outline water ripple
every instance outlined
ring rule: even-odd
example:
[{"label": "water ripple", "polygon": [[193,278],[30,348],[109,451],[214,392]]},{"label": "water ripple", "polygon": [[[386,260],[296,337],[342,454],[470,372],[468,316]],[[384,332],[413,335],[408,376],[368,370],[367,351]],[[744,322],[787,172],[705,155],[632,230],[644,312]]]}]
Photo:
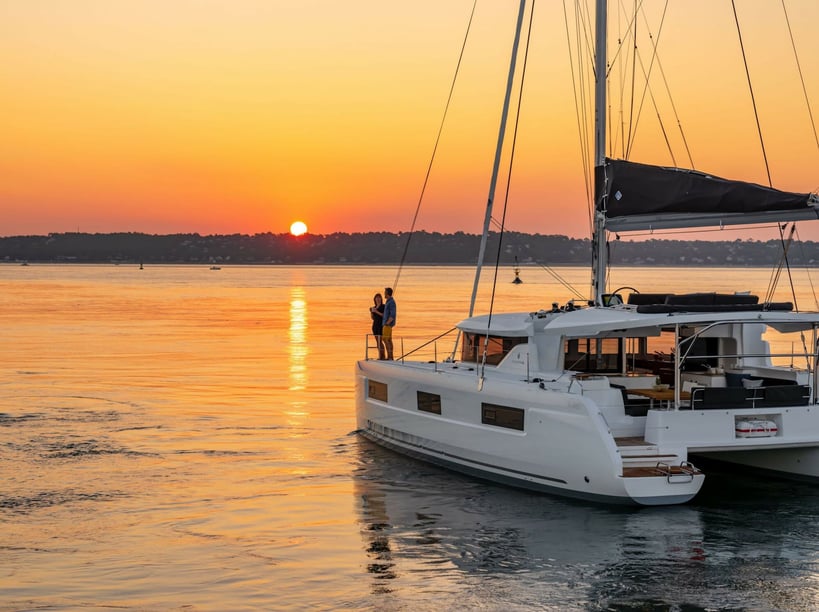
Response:
[{"label": "water ripple", "polygon": [[70,489],[43,491],[26,495],[0,495],[0,509],[20,513],[28,513],[36,510],[83,502],[102,502],[127,497],[126,493],[118,491],[89,493]]},{"label": "water ripple", "polygon": [[78,442],[58,442],[45,445],[45,450],[41,452],[41,457],[48,459],[56,459],[79,458],[92,456],[109,455],[141,455],[141,453],[130,451],[124,448],[119,448],[107,445],[94,440],[89,440]]}]

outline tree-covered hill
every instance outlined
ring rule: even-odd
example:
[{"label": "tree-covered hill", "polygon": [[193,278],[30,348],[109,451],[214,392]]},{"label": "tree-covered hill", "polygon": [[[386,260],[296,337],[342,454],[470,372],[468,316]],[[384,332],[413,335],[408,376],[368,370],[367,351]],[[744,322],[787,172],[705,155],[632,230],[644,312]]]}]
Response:
[{"label": "tree-covered hill", "polygon": [[[98,263],[107,262],[256,264],[397,264],[404,258],[406,264],[436,264],[475,265],[481,236],[460,232],[445,234],[430,232],[402,233],[369,232],[361,233],[306,234],[297,238],[288,234],[227,235],[115,233],[106,234],[58,233],[41,236],[17,236],[0,238],[0,262],[59,262]],[[781,259],[782,247],[780,241],[689,241],[656,239],[641,242],[621,240],[610,245],[611,261],[615,265],[708,266],[772,266]],[[511,265],[516,259],[522,264],[533,263],[548,265],[590,265],[591,241],[560,236],[508,232],[503,235],[500,262]],[[819,242],[799,242],[791,246],[789,256],[791,265],[810,265],[819,262]],[[485,257],[486,262],[494,262],[498,254],[498,233],[491,235]]]}]

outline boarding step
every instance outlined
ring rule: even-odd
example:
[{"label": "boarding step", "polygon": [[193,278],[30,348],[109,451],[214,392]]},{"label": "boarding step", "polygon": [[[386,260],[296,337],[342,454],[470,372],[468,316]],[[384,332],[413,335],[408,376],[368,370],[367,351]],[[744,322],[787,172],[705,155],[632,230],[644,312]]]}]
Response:
[{"label": "boarding step", "polygon": [[628,478],[661,477],[666,479],[671,483],[686,483],[691,481],[697,475],[701,473],[696,467],[687,462],[683,462],[679,465],[675,465],[662,462],[659,462],[653,466],[624,466],[622,476]]},{"label": "boarding step", "polygon": [[620,453],[623,466],[623,477],[633,478],[644,477],[665,477],[671,482],[688,482],[700,472],[695,466],[684,460],[676,453],[661,452],[657,445],[649,443],[642,438],[637,437],[615,438]]},{"label": "boarding step", "polygon": [[686,478],[699,471],[676,453],[662,452],[657,445],[649,443],[641,438],[631,437],[633,438],[617,438],[616,442],[621,455],[624,477],[642,477],[659,476],[675,478],[679,477]]},{"label": "boarding step", "polygon": [[653,465],[659,462],[669,463],[673,464],[678,463],[682,460],[678,455],[671,453],[660,453],[656,449],[648,449],[644,452],[638,453],[621,454],[621,458],[624,466],[629,465]]},{"label": "boarding step", "polygon": [[673,453],[662,453],[659,449],[657,445],[649,443],[642,439],[632,438],[617,438],[616,440],[624,465],[629,464],[652,465],[659,461],[674,463],[678,456]]}]

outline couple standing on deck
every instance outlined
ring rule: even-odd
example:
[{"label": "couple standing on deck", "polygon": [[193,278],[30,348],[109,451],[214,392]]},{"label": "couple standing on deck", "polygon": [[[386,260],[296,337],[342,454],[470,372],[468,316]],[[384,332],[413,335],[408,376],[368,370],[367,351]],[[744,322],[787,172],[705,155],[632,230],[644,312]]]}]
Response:
[{"label": "couple standing on deck", "polygon": [[372,323],[372,332],[375,337],[379,352],[379,359],[393,360],[393,351],[392,330],[396,322],[396,304],[393,298],[393,292],[392,288],[388,287],[384,291],[386,298],[386,302],[383,301],[383,297],[380,293],[376,293],[373,299],[375,305],[370,308]]}]

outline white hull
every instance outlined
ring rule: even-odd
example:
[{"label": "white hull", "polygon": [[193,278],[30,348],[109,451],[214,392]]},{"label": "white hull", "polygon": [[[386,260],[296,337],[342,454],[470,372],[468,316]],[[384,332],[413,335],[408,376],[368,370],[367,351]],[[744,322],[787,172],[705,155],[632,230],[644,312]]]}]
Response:
[{"label": "white hull", "polygon": [[812,482],[819,482],[819,447],[802,448],[770,449],[727,452],[712,452],[696,453],[697,457],[728,464],[765,475],[799,481]]},{"label": "white hull", "polygon": [[[666,442],[685,441],[689,453],[695,456],[743,467],[785,478],[807,481],[819,481],[819,411],[814,405],[752,410],[723,410],[663,412],[659,411],[650,413],[646,428],[646,438],[659,443]],[[773,434],[764,436],[740,438],[736,432],[741,423],[754,422],[755,417],[760,422],[770,423],[773,427]]]},{"label": "white hull", "polygon": [[[649,444],[636,449],[619,447],[598,407],[588,399],[575,394],[544,391],[535,384],[521,385],[517,378],[486,380],[480,392],[475,372],[425,364],[403,364],[394,362],[362,361],[357,366],[357,420],[360,433],[373,441],[402,453],[481,478],[526,489],[609,503],[651,505],[684,503],[694,497],[702,485],[702,473],[683,473],[624,476],[624,465],[654,471],[658,463],[678,465],[687,459],[676,452],[663,452]],[[481,423],[481,403],[489,403],[525,409],[526,430],[519,431]],[[415,405],[418,390],[439,395],[448,408],[446,417],[419,411]],[[389,402],[368,398],[368,382],[371,378],[389,386]]]}]

